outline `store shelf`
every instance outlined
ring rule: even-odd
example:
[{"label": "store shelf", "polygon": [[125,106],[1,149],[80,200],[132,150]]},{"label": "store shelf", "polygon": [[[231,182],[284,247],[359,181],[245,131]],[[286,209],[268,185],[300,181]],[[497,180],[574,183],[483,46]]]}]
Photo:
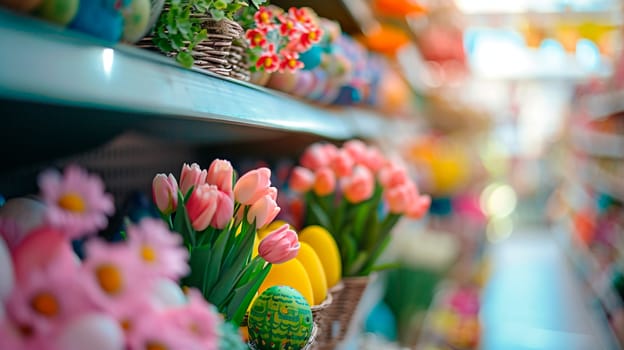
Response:
[{"label": "store shelf", "polygon": [[[6,49],[0,50],[0,108],[17,120],[17,113],[29,115],[45,112],[47,118],[55,118],[46,126],[58,129],[67,129],[69,120],[64,119],[67,109],[75,109],[83,114],[98,114],[96,119],[81,124],[108,123],[112,132],[132,128],[170,138],[180,138],[200,142],[222,142],[233,138],[248,139],[252,136],[262,137],[263,133],[305,133],[331,139],[346,139],[356,137],[370,137],[383,123],[383,118],[370,111],[360,113],[356,110],[330,110],[317,107],[276,92],[249,84],[209,74],[203,71],[183,69],[166,57],[127,45],[113,45],[30,18],[22,17],[0,10],[0,46]],[[8,122],[9,128],[19,129],[27,120]],[[89,125],[81,125],[78,120],[78,127],[86,127],[90,133]],[[31,110],[33,105],[39,106],[36,111]],[[223,125],[230,127],[224,131]]]},{"label": "store shelf", "polygon": [[572,143],[575,149],[591,156],[617,158],[624,158],[624,135],[602,132],[580,127],[573,127],[571,134]]},{"label": "store shelf", "polygon": [[604,169],[594,161],[578,159],[577,162],[577,166],[578,172],[583,182],[592,187],[597,191],[608,194],[614,198],[624,202],[624,178],[612,174]]}]

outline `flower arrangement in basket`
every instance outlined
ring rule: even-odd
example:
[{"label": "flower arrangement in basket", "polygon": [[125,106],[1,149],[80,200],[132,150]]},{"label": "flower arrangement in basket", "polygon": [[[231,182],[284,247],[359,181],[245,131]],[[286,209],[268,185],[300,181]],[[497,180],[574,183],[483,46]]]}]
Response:
[{"label": "flower arrangement in basket", "polygon": [[431,200],[429,196],[420,194],[416,185],[409,177],[406,168],[395,162],[386,159],[378,149],[357,140],[350,140],[340,148],[330,144],[317,143],[308,147],[300,159],[300,166],[294,168],[290,180],[290,189],[305,194],[305,225],[320,225],[332,234],[340,250],[343,276],[365,276],[376,270],[388,267],[376,265],[377,261],[390,240],[390,232],[402,216],[417,219],[422,217],[427,211]]},{"label": "flower arrangement in basket", "polygon": [[243,35],[243,29],[234,19],[240,10],[250,6],[255,9],[266,0],[166,0],[164,9],[158,19],[151,41],[161,51],[176,58],[179,63],[188,68],[194,65],[224,75],[229,75],[230,69],[228,61],[229,52],[232,42]]},{"label": "flower arrangement in basket", "polygon": [[272,6],[268,7],[261,7],[253,16],[253,20],[249,25],[245,35],[249,47],[248,52],[251,72],[262,71],[270,73],[278,71],[283,72],[294,72],[304,68],[303,62],[299,59],[299,55],[307,51],[322,39],[323,33],[316,20],[312,11],[306,8],[296,8],[292,7],[286,12],[279,8]]},{"label": "flower arrangement in basket", "polygon": [[277,189],[271,186],[271,171],[267,168],[260,168],[247,172],[236,181],[232,166],[227,160],[213,160],[208,170],[203,169],[197,164],[183,165],[179,186],[173,175],[157,174],[153,181],[153,196],[159,210],[171,229],[181,234],[189,252],[191,272],[183,280],[184,285],[197,288],[210,303],[214,304],[227,320],[240,324],[252,300],[273,265],[283,263],[296,257],[299,249],[297,235],[287,224],[271,232],[259,243],[257,256],[251,257],[257,230],[271,223],[281,209],[276,205]]},{"label": "flower arrangement in basket", "polygon": [[[76,166],[68,166],[63,173],[51,169],[39,176],[40,200],[29,198],[10,199],[0,210],[0,346],[4,349],[35,349],[50,350],[73,349],[218,349],[222,343],[233,349],[244,349],[245,345],[234,327],[224,322],[213,306],[206,302],[199,291],[189,288],[184,293],[178,284],[179,279],[189,272],[188,251],[182,244],[182,238],[169,230],[159,218],[145,218],[135,223],[128,222],[124,231],[125,239],[121,242],[111,243],[92,235],[108,225],[108,217],[114,210],[112,197],[106,193],[101,179]],[[77,239],[84,241],[84,256],[80,259],[71,245]]]}]

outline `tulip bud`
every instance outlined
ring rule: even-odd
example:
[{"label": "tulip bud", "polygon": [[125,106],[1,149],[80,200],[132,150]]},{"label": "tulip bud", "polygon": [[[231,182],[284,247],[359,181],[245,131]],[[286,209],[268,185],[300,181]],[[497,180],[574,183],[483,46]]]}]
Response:
[{"label": "tulip bud", "polygon": [[297,256],[300,246],[296,232],[290,229],[288,224],[285,224],[265,237],[260,243],[258,247],[258,255],[268,262],[274,264],[280,264],[289,261]]},{"label": "tulip bud", "polygon": [[244,205],[252,205],[260,198],[266,194],[271,183],[270,179],[271,175],[271,171],[267,168],[262,167],[248,172],[241,177],[234,186],[234,197],[236,201]]},{"label": "tulip bud", "polygon": [[410,181],[408,183],[391,188],[387,189],[384,193],[384,197],[388,205],[389,212],[395,214],[403,214],[411,204],[413,200],[418,198],[418,194],[415,186]]},{"label": "tulip bud", "polygon": [[358,164],[354,169],[352,175],[344,179],[342,186],[345,198],[351,203],[356,204],[368,199],[373,195],[375,183],[373,175],[369,169]]},{"label": "tulip bud", "polygon": [[336,179],[334,174],[332,170],[328,168],[322,168],[316,171],[315,180],[313,187],[315,193],[320,196],[325,196],[331,194],[335,189],[336,183]]},{"label": "tulip bud", "polygon": [[359,140],[349,140],[343,144],[343,149],[347,151],[351,156],[356,163],[360,163],[367,151],[367,145],[363,142]]},{"label": "tulip bud", "polygon": [[353,159],[347,151],[343,149],[343,150],[338,151],[336,155],[331,162],[331,166],[337,177],[345,177],[351,175],[353,169],[354,163]]},{"label": "tulip bud", "polygon": [[171,174],[167,175],[163,174],[158,174],[153,178],[152,191],[153,200],[160,212],[165,215],[168,215],[176,211],[178,202],[178,185],[175,177]]},{"label": "tulip bud", "polygon": [[231,196],[232,196],[232,188],[233,174],[234,170],[230,162],[226,160],[215,159],[211,164],[208,170],[206,181],[210,184],[215,185],[219,188],[219,190]]},{"label": "tulip bud", "polygon": [[308,169],[303,167],[298,166],[293,169],[290,179],[289,185],[290,189],[296,192],[304,193],[310,190],[314,183],[314,173]]},{"label": "tulip bud", "polygon": [[271,196],[267,194],[254,203],[250,208],[247,215],[247,219],[249,223],[253,223],[255,221],[257,229],[267,225],[272,222],[280,211],[280,207],[278,207],[276,202]]},{"label": "tulip bud", "polygon": [[234,203],[232,198],[225,192],[219,191],[218,196],[217,207],[214,215],[211,221],[210,226],[220,229],[224,229],[233,217]]},{"label": "tulip bud", "polygon": [[191,224],[194,229],[198,231],[202,231],[207,228],[213,219],[216,211],[219,199],[219,194],[220,192],[216,186],[207,184],[203,184],[195,188],[187,202],[186,207]]},{"label": "tulip bud", "polygon": [[185,196],[192,186],[197,187],[206,183],[207,172],[206,169],[202,170],[198,164],[194,162],[190,167],[188,164],[184,163],[181,173],[179,187],[183,194]]},{"label": "tulip bud", "polygon": [[314,171],[329,164],[331,160],[332,152],[325,144],[319,143],[315,143],[308,147],[304,152],[300,160],[300,164],[305,167]]},{"label": "tulip bud", "polygon": [[408,218],[415,219],[420,219],[426,214],[429,209],[431,202],[431,197],[428,195],[424,195],[418,197],[407,210],[405,214]]},{"label": "tulip bud", "polygon": [[381,152],[377,147],[368,147],[368,148],[364,155],[362,160],[362,164],[369,168],[373,173],[376,173],[382,169],[387,162],[385,158]]}]

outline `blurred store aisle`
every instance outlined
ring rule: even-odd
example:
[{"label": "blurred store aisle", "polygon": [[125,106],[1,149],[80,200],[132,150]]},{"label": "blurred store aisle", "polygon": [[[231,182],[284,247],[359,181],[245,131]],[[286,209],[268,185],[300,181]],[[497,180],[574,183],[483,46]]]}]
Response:
[{"label": "blurred store aisle", "polygon": [[492,272],[490,280],[483,294],[483,334],[482,345],[484,350],[518,350],[531,349],[558,350],[589,349],[596,350],[603,349],[608,350],[617,348],[612,342],[605,323],[600,321],[599,314],[590,307],[591,295],[572,267],[551,232],[544,226],[536,229],[520,229],[515,231],[510,238],[491,247]]}]

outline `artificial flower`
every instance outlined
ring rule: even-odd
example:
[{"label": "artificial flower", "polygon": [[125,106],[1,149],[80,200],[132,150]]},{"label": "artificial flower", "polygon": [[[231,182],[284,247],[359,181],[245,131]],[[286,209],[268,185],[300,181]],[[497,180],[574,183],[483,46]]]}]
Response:
[{"label": "artificial flower", "polygon": [[106,227],[108,220],[107,216],[113,214],[114,208],[112,196],[104,192],[104,184],[98,176],[88,174],[84,169],[74,165],[69,165],[62,174],[55,170],[48,170],[39,175],[38,182],[43,200],[47,206],[46,217],[50,224],[61,229],[71,238],[76,238],[93,233]]},{"label": "artificial flower", "polygon": [[298,253],[300,246],[296,232],[292,230],[288,224],[285,224],[267,235],[260,243],[258,247],[258,255],[270,263],[277,264],[283,263],[296,257]]},{"label": "artificial flower", "polygon": [[316,194],[320,196],[326,196],[330,194],[335,190],[336,184],[336,177],[334,173],[330,168],[325,167],[317,170],[315,174],[315,178],[313,186],[313,189]]},{"label": "artificial flower", "polygon": [[220,191],[218,189],[216,185],[202,184],[195,188],[192,193],[186,204],[188,214],[193,230],[202,231],[206,229],[212,221],[218,205]]},{"label": "artificial flower", "polygon": [[167,277],[176,280],[184,276],[190,271],[187,263],[188,255],[188,251],[182,245],[182,238],[178,235],[170,231],[161,220],[145,218],[135,225],[131,225],[127,228],[128,242],[129,247],[133,250],[143,264],[143,268],[140,269],[141,273],[146,273],[152,276]]},{"label": "artificial flower", "polygon": [[154,202],[159,210],[165,215],[169,215],[176,210],[178,202],[178,185],[175,177],[171,174],[167,175],[163,174],[158,174],[153,178],[152,189],[152,195]]},{"label": "artificial flower", "polygon": [[206,169],[201,169],[197,163],[193,163],[189,166],[187,163],[184,163],[181,172],[179,187],[183,194],[185,196],[192,187],[197,187],[206,183],[207,173]]},{"label": "artificial flower", "polygon": [[246,33],[246,38],[249,43],[251,49],[252,48],[257,48],[255,47],[263,48],[266,46],[267,42],[266,33],[259,29],[249,29]]},{"label": "artificial flower", "polygon": [[234,187],[234,197],[236,201],[244,205],[250,205],[256,202],[258,199],[266,194],[271,184],[271,171],[267,168],[263,167],[248,172],[238,179]]},{"label": "artificial flower", "polygon": [[233,184],[233,174],[234,170],[230,162],[226,160],[214,159],[209,168],[207,173],[206,182],[213,185],[216,185],[220,191],[225,193],[231,197],[233,196],[232,188]]},{"label": "artificial flower", "polygon": [[282,50],[281,55],[282,59],[280,63],[280,71],[283,72],[287,71],[290,72],[296,72],[304,67],[304,63],[299,60],[299,55],[298,53],[286,50]]},{"label": "artificial flower", "polygon": [[264,50],[258,59],[256,63],[256,67],[260,69],[260,68],[269,73],[277,71],[279,68],[279,64],[280,60],[278,55],[276,54],[274,44],[269,44],[266,50]]}]

